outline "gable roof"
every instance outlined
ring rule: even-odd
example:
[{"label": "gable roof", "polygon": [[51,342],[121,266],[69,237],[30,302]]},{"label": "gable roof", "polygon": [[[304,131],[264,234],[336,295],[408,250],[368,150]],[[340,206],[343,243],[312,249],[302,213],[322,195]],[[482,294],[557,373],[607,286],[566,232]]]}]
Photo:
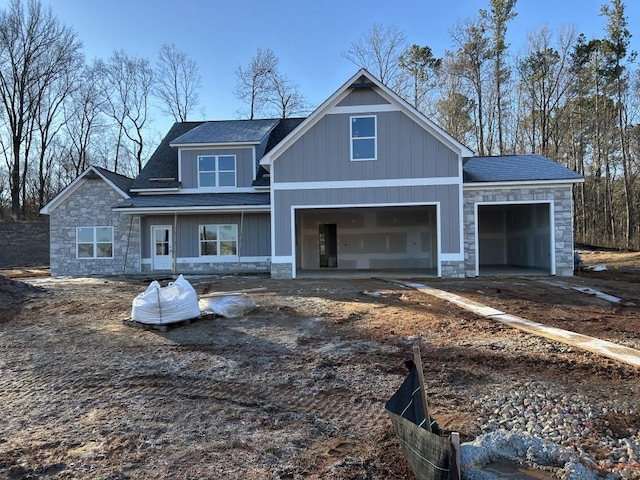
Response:
[{"label": "gable roof", "polygon": [[72,182],[42,208],[39,213],[48,215],[54,209],[65,199],[78,189],[84,181],[96,179],[101,179],[117,192],[122,198],[129,198],[129,189],[133,181],[133,179],[97,166],[89,166]]},{"label": "gable roof", "polygon": [[197,127],[192,129],[170,142],[171,146],[207,145],[228,144],[258,144],[277,126],[280,121],[279,119],[262,119],[258,120],[244,120],[210,121],[206,122]]},{"label": "gable roof", "polygon": [[551,159],[542,155],[535,154],[531,155],[510,155],[474,157],[466,159],[463,165],[463,183],[510,182],[568,181],[571,182],[583,182],[582,175],[563,166]]},{"label": "gable roof", "polygon": [[473,155],[472,151],[412,106],[371,74],[366,69],[361,68],[335,92],[317,108],[281,142],[262,158],[260,165],[267,166],[281,153],[308,131],[322,116],[339,103],[352,87],[377,87],[379,93],[385,100],[398,105],[403,112],[430,133],[454,150],[458,152],[461,157],[468,157]]}]

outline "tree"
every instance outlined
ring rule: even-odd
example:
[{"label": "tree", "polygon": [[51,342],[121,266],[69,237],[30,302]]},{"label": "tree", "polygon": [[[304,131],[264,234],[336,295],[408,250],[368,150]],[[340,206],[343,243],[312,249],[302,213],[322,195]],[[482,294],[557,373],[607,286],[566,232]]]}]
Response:
[{"label": "tree", "polygon": [[240,100],[248,104],[248,118],[253,119],[264,107],[267,101],[271,79],[277,70],[278,64],[278,60],[272,50],[258,48],[257,52],[248,65],[244,68],[240,66],[236,71],[236,77],[237,83],[235,91],[235,96]]},{"label": "tree", "polygon": [[406,36],[398,27],[393,25],[385,27],[378,23],[374,23],[368,32],[360,39],[352,44],[347,52],[342,54],[345,58],[359,67],[366,69],[377,77],[384,84],[396,91],[398,86],[398,77],[401,72],[398,60],[404,50],[406,42]]},{"label": "tree", "polygon": [[138,172],[142,169],[142,159],[145,145],[144,138],[144,130],[149,119],[149,99],[154,83],[154,72],[148,60],[144,58],[129,57],[123,50],[114,52],[108,62],[98,61],[97,66],[99,71],[101,95],[103,96],[103,112],[113,120],[118,131],[113,171],[118,172],[118,162],[122,151],[128,147],[122,141],[127,140],[131,141],[132,153]]},{"label": "tree", "polygon": [[410,77],[411,103],[417,110],[425,111],[424,104],[425,96],[431,88],[435,87],[435,80],[442,61],[434,56],[430,47],[414,44],[405,49],[398,59],[398,63],[401,69],[405,71]]},{"label": "tree", "polygon": [[626,109],[623,98],[628,89],[628,75],[624,63],[628,61],[633,62],[636,56],[634,52],[629,55],[628,51],[631,35],[627,27],[627,19],[624,5],[621,0],[611,0],[611,6],[603,5],[601,9],[601,14],[608,17],[606,28],[607,36],[601,44],[604,56],[605,64],[603,73],[609,78],[613,85],[619,144],[619,150],[623,170],[626,228],[624,234],[625,247],[630,249],[635,225],[634,183],[631,178],[632,164],[629,153],[627,131],[630,126],[627,120]]},{"label": "tree", "polygon": [[186,121],[198,103],[198,91],[201,87],[201,79],[197,64],[182,51],[177,50],[175,44],[166,44],[161,47],[158,59],[156,70],[157,85],[154,93],[162,102],[162,111],[167,114],[172,115],[175,121],[180,122]]},{"label": "tree", "polygon": [[74,31],[60,23],[50,9],[44,10],[38,0],[29,0],[26,9],[21,0],[12,0],[7,9],[0,11],[0,105],[7,123],[11,161],[9,167],[9,178],[12,208],[12,216],[17,219],[21,218],[21,194],[25,189],[25,175],[28,170],[29,155],[26,151],[34,132],[36,112],[40,102],[45,98],[50,88],[77,66],[81,46]]},{"label": "tree", "polygon": [[486,25],[479,19],[469,19],[456,25],[454,29],[450,31],[451,37],[458,47],[450,63],[454,75],[458,75],[464,79],[469,90],[473,93],[474,97],[476,129],[475,138],[478,154],[482,156],[490,153],[485,147],[487,136],[485,118],[485,86],[487,61],[490,57],[489,41],[486,35]]},{"label": "tree", "polygon": [[480,13],[482,18],[487,22],[488,28],[492,31],[491,44],[491,52],[494,66],[493,71],[496,93],[496,99],[495,106],[497,113],[498,140],[499,152],[502,155],[504,151],[503,112],[504,103],[503,92],[503,85],[508,80],[510,73],[510,69],[506,66],[505,57],[508,47],[506,40],[507,23],[518,14],[512,11],[516,4],[516,0],[490,0],[491,11],[481,10]]},{"label": "tree", "polygon": [[274,69],[268,77],[268,92],[265,96],[265,103],[272,107],[272,111],[281,118],[286,118],[296,115],[304,115],[309,111],[308,103],[296,84]]}]

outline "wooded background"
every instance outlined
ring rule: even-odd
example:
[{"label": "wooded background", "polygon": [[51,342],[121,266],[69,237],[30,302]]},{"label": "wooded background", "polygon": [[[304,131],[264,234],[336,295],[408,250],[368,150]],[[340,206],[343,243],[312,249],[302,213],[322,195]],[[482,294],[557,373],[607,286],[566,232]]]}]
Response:
[{"label": "wooded background", "polygon": [[[624,2],[617,0],[602,5],[600,14],[607,19],[602,38],[588,38],[569,27],[554,31],[543,25],[528,35],[522,53],[514,54],[505,40],[510,21],[517,15],[516,0],[488,0],[487,8],[479,11],[477,17],[462,20],[450,28],[450,47],[442,57],[436,57],[429,46],[412,43],[399,26],[375,24],[356,42],[345,46],[343,57],[370,72],[479,155],[543,154],[584,175],[586,181],[574,188],[576,242],[625,249],[640,249],[640,193],[638,160],[640,155],[640,74],[632,51]],[[149,113],[153,102],[176,121],[192,120],[197,113],[201,81],[197,64],[173,45],[160,45],[157,59],[138,58],[119,49],[107,59],[85,60],[78,35],[37,0],[12,0],[0,15],[0,217],[18,220],[37,216],[38,210],[90,164],[132,177],[137,174],[160,139],[153,131]],[[234,93],[244,118],[305,116],[315,107],[307,102],[303,90],[280,69],[277,56],[268,48],[261,48],[247,64],[234,70],[237,82]]]}]

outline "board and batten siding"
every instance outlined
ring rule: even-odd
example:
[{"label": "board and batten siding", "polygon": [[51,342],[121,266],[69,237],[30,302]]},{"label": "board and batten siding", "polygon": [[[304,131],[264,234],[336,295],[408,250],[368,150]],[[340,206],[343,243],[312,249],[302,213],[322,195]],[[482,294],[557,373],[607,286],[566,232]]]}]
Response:
[{"label": "board and batten siding", "polygon": [[350,188],[294,190],[276,190],[272,193],[274,202],[275,226],[275,256],[292,256],[292,222],[291,217],[292,207],[299,209],[312,209],[317,206],[328,207],[361,207],[414,205],[439,205],[440,211],[441,246],[440,252],[444,254],[459,254],[461,245],[460,192],[461,185],[428,185],[424,186]]},{"label": "board and batten siding", "polygon": [[180,153],[181,169],[181,180],[183,189],[198,189],[198,156],[205,155],[236,155],[236,187],[251,187],[252,183],[255,178],[255,174],[256,166],[254,160],[254,147],[245,147],[247,148],[203,149],[181,149]]},{"label": "board and batten siding", "polygon": [[371,105],[375,105],[390,104],[390,102],[385,99],[372,88],[358,88],[349,92],[348,95],[337,104],[339,106],[348,106]]},{"label": "board and batten siding", "polygon": [[419,178],[458,177],[460,166],[457,153],[452,150],[400,111],[376,112],[377,124],[377,160],[351,161],[350,147],[351,139],[350,127],[351,114],[330,114],[323,117],[300,138],[280,155],[273,165],[276,182],[310,182],[356,180],[377,180]]},{"label": "board and batten siding", "polygon": [[[240,214],[194,215],[177,216],[177,258],[199,257],[199,226],[205,224],[230,224],[237,225],[240,247],[240,257],[271,256],[270,221],[268,213],[246,213],[242,219]],[[142,235],[142,258],[150,258],[150,249],[151,243],[150,234],[152,225],[173,225],[175,217],[166,215],[152,215],[143,218]]]}]

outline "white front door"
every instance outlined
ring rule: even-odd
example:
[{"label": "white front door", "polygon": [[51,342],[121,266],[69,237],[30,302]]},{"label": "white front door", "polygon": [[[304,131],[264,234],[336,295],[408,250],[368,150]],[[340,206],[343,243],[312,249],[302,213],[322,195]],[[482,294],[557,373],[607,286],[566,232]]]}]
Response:
[{"label": "white front door", "polygon": [[152,261],[154,270],[171,270],[172,266],[172,255],[173,251],[172,236],[172,226],[151,226],[151,237]]}]

